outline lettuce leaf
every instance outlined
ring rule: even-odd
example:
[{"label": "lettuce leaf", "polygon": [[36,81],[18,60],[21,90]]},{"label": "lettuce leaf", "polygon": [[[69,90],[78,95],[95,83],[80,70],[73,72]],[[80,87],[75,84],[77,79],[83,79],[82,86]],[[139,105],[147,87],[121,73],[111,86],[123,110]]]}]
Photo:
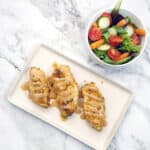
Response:
[{"label": "lettuce leaf", "polygon": [[126,34],[122,34],[121,36],[123,39],[123,41],[121,45],[118,49],[121,51],[135,52],[139,52],[141,49],[141,45],[136,45],[132,43],[132,39],[125,33]]}]

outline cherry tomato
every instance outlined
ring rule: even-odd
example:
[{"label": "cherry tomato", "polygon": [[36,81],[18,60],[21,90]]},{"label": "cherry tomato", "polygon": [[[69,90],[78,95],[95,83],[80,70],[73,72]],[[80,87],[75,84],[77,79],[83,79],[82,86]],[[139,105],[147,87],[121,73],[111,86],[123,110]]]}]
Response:
[{"label": "cherry tomato", "polygon": [[140,38],[139,37],[135,32],[131,37],[133,44],[137,45],[140,44]]},{"label": "cherry tomato", "polygon": [[96,27],[91,27],[89,31],[88,36],[90,41],[96,41],[100,39],[102,35],[102,32],[100,28]]},{"label": "cherry tomato", "polygon": [[111,35],[109,39],[109,44],[112,46],[117,46],[123,42],[121,41],[123,41],[121,37],[116,35]]},{"label": "cherry tomato", "polygon": [[118,50],[114,48],[110,48],[107,53],[110,58],[115,61],[119,60],[121,54]]},{"label": "cherry tomato", "polygon": [[112,18],[110,13],[109,12],[105,12],[100,16],[107,17],[108,17],[110,21],[110,26],[112,23]]}]

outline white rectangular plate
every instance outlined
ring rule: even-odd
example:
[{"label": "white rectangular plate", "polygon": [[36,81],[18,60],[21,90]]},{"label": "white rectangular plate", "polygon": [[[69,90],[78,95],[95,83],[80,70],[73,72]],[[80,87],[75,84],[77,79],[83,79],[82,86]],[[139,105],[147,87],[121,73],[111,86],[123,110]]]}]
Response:
[{"label": "white rectangular plate", "polygon": [[[90,146],[98,150],[105,150],[110,142],[118,127],[122,118],[127,110],[132,98],[132,93],[127,89],[117,84],[112,81],[101,76],[74,62],[51,49],[41,45],[35,48],[34,51],[33,56],[25,69],[19,76],[13,87],[9,91],[8,99],[11,103],[24,110],[30,113],[44,121],[52,125],[68,134]],[[52,63],[55,62],[62,64],[69,65],[74,76],[76,80],[79,84],[85,81],[91,81],[95,82],[103,94],[105,98],[107,125],[101,132],[99,132],[92,128],[90,126],[85,120],[81,120],[79,115],[75,114],[69,117],[67,121],[62,121],[59,112],[56,108],[51,108],[45,109],[40,107],[35,104],[28,98],[28,93],[21,90],[21,84],[25,82],[28,78],[28,71],[31,66],[35,66],[43,69],[49,76],[52,71]]]}]

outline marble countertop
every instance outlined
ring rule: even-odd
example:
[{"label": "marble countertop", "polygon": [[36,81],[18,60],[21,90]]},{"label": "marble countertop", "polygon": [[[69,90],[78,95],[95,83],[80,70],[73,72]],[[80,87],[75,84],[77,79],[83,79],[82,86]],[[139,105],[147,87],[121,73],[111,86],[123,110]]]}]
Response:
[{"label": "marble countertop", "polygon": [[[20,110],[11,105],[7,100],[6,97],[7,90],[15,76],[18,72],[22,70],[30,53],[29,48],[35,44],[42,43],[56,49],[62,53],[83,64],[95,70],[105,76],[127,87],[133,91],[135,96],[131,105],[121,125],[107,150],[150,150],[150,91],[150,47],[148,44],[144,53],[140,59],[135,63],[126,68],[118,70],[105,69],[99,66],[92,61],[87,54],[85,46],[82,40],[86,23],[88,21],[88,17],[101,8],[110,6],[116,1],[110,0],[107,1],[103,0],[27,0],[0,0],[0,78],[0,146],[2,150],[28,150],[26,149],[35,150],[90,150],[92,149],[69,136],[61,132],[55,128]],[[135,12],[142,17],[150,34],[150,0],[124,0],[123,6]],[[150,38],[149,36],[148,43],[150,42]]]}]

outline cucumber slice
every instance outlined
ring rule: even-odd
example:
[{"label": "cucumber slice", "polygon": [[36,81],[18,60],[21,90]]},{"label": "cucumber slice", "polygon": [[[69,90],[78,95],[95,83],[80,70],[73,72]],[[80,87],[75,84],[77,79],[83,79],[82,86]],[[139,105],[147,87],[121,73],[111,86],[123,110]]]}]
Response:
[{"label": "cucumber slice", "polygon": [[106,50],[110,49],[111,46],[107,44],[105,44],[97,48],[98,50],[103,51],[108,51]]},{"label": "cucumber slice", "polygon": [[113,61],[106,55],[106,57],[102,60],[106,63],[109,64],[114,64],[115,66],[115,62]]},{"label": "cucumber slice", "polygon": [[104,62],[109,64],[118,65],[124,64],[130,61],[133,57],[131,56],[129,56],[125,58],[124,59],[117,62],[116,62],[112,60],[106,55],[106,56],[103,60]]},{"label": "cucumber slice", "polygon": [[109,17],[101,17],[98,21],[98,25],[101,29],[105,29],[109,27],[110,25],[110,21]]},{"label": "cucumber slice", "polygon": [[115,63],[118,64],[123,64],[129,62],[132,58],[133,57],[129,56]]},{"label": "cucumber slice", "polygon": [[125,29],[129,36],[132,36],[134,33],[134,27],[131,25],[127,25],[125,28]]},{"label": "cucumber slice", "polygon": [[108,29],[109,34],[112,35],[117,35],[117,31],[115,27],[112,27]]}]

